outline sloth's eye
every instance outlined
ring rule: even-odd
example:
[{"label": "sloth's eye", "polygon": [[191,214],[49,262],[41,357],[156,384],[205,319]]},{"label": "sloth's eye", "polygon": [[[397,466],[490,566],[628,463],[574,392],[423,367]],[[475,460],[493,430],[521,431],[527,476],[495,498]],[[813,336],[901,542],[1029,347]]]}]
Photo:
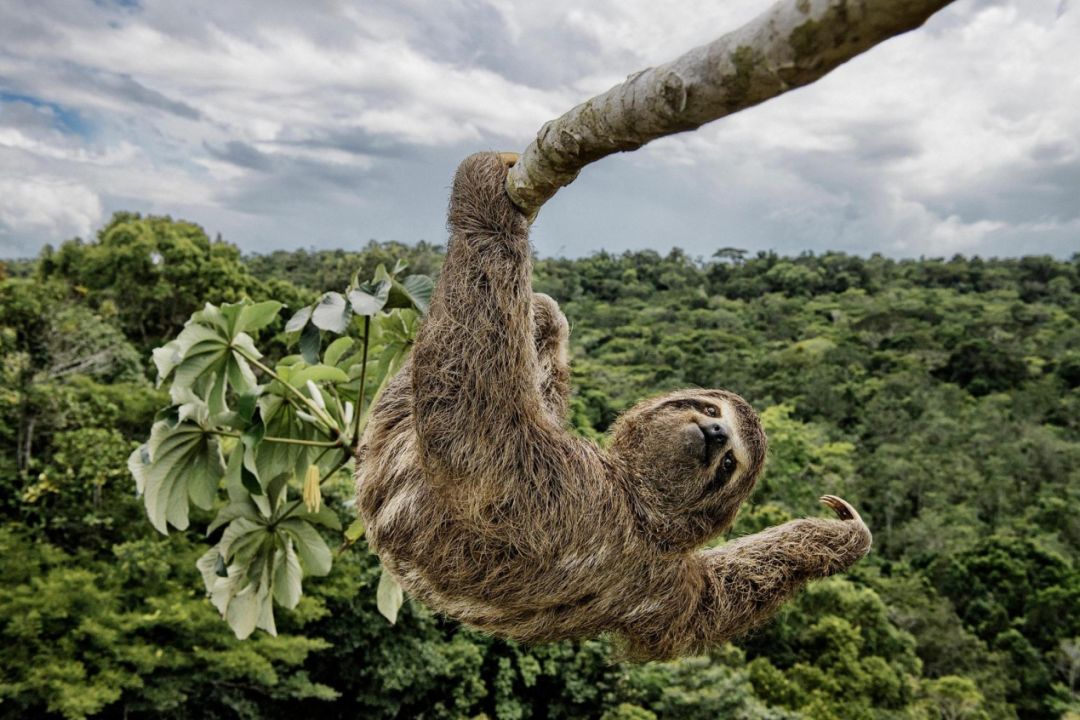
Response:
[{"label": "sloth's eye", "polygon": [[724,457],[722,461],[722,470],[726,473],[732,472],[735,468],[737,463],[732,453],[728,452]]},{"label": "sloth's eye", "polygon": [[707,405],[704,410],[705,414],[715,417],[717,415],[717,411],[715,407],[711,405]]}]

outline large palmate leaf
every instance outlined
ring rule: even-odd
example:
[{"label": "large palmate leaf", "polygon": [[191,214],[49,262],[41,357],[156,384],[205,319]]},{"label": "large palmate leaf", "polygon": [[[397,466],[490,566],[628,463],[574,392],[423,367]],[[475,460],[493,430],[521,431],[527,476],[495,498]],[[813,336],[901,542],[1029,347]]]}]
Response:
[{"label": "large palmate leaf", "polygon": [[[302,477],[308,466],[314,463],[322,452],[321,448],[297,444],[264,442],[259,445],[255,458],[256,472],[261,478],[271,478],[280,473],[287,473],[296,478]],[[300,417],[297,409],[282,396],[268,394],[259,399],[258,404],[266,435],[273,437],[282,437],[307,441],[315,441],[323,438],[316,426]]]},{"label": "large palmate leaf", "polygon": [[262,329],[275,319],[283,305],[276,301],[268,301],[257,303],[243,301],[238,303],[224,304],[219,307],[209,303],[205,304],[204,309],[193,314],[191,321],[215,328],[231,338],[242,332],[250,333]]},{"label": "large palmate leaf", "polygon": [[219,542],[199,559],[197,564],[212,602],[239,638],[245,638],[258,627],[272,634],[276,633],[272,602],[293,609],[301,598],[303,575],[326,575],[330,570],[332,557],[329,547],[315,528],[316,524],[340,531],[341,526],[336,514],[325,507],[318,512],[298,512],[298,503],[287,501],[287,487],[283,482],[275,488],[272,482],[266,496],[273,510],[268,512],[266,504],[253,502],[251,498],[238,497],[221,511],[211,527],[211,531],[227,523]]},{"label": "large palmate leaf", "polygon": [[200,558],[197,565],[212,603],[227,621],[239,639],[247,638],[257,626],[272,634],[276,634],[271,601],[271,588],[272,574],[268,566],[272,564],[274,533],[264,518],[254,519],[239,517],[230,522],[218,544]]},{"label": "large palmate leaf", "polygon": [[137,490],[143,497],[148,516],[154,528],[167,535],[169,525],[181,530],[188,528],[189,501],[206,510],[210,508],[220,481],[225,472],[217,437],[200,424],[189,420],[174,423],[168,420],[161,420],[152,427],[150,440],[131,454],[128,465],[136,481]]},{"label": "large palmate leaf", "polygon": [[154,351],[154,360],[159,372],[158,383],[173,375],[173,387],[190,389],[206,399],[211,414],[216,415],[227,411],[227,392],[230,387],[240,394],[252,392],[257,383],[247,359],[262,357],[248,333],[256,331],[272,322],[283,305],[273,301],[254,304],[246,303],[228,304],[218,307],[208,303],[203,310],[194,314],[177,339]]}]

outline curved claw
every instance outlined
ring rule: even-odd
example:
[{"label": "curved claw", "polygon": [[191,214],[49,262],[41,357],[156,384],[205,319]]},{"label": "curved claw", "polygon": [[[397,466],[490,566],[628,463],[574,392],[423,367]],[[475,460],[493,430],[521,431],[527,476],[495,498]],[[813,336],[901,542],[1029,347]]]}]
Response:
[{"label": "curved claw", "polygon": [[838,496],[830,495],[820,497],[820,501],[835,512],[840,520],[854,520],[861,523],[862,519],[853,506]]}]

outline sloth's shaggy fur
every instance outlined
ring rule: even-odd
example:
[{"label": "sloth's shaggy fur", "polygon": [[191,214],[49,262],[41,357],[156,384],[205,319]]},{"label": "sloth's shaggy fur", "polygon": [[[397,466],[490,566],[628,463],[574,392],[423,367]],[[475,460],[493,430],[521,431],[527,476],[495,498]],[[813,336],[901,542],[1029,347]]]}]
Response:
[{"label": "sloth's shaggy fur", "polygon": [[358,452],[358,498],[369,542],[388,569],[408,592],[437,610],[479,628],[528,643],[609,633],[622,637],[628,654],[641,660],[701,652],[765,620],[807,581],[845,569],[869,551],[871,535],[855,511],[839,498],[823,498],[841,519],[800,519],[705,551],[697,548],[729,526],[757,480],[765,461],[766,439],[754,410],[737,395],[721,390],[684,390],[640,403],[617,420],[606,451],[569,433],[565,425],[569,384],[566,320],[551,297],[531,293],[528,224],[503,192],[507,164],[496,154],[479,154],[464,160],[455,177],[449,211],[450,241],[445,265],[409,363],[388,385],[374,409]]}]

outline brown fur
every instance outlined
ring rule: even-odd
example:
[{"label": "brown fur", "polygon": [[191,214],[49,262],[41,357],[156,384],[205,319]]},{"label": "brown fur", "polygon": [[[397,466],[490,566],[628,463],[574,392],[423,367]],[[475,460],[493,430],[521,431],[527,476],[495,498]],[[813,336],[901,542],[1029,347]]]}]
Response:
[{"label": "brown fur", "polygon": [[[528,643],[586,637],[609,631],[623,638],[631,656],[646,659],[701,652],[765,620],[805,582],[845,569],[868,552],[871,535],[853,509],[835,498],[839,520],[801,519],[701,552],[698,547],[729,527],[764,467],[766,441],[756,414],[742,398],[722,390],[685,390],[640,403],[617,420],[607,452],[569,433],[565,425],[568,392],[567,323],[552,298],[531,293],[528,224],[502,191],[507,165],[495,154],[479,154],[464,160],[455,177],[449,212],[450,240],[446,262],[411,358],[375,406],[358,454],[358,496],[371,547],[408,592],[437,610],[479,628]],[[717,425],[730,439],[707,443],[704,429]],[[726,480],[718,474],[728,451],[738,464]]]}]

